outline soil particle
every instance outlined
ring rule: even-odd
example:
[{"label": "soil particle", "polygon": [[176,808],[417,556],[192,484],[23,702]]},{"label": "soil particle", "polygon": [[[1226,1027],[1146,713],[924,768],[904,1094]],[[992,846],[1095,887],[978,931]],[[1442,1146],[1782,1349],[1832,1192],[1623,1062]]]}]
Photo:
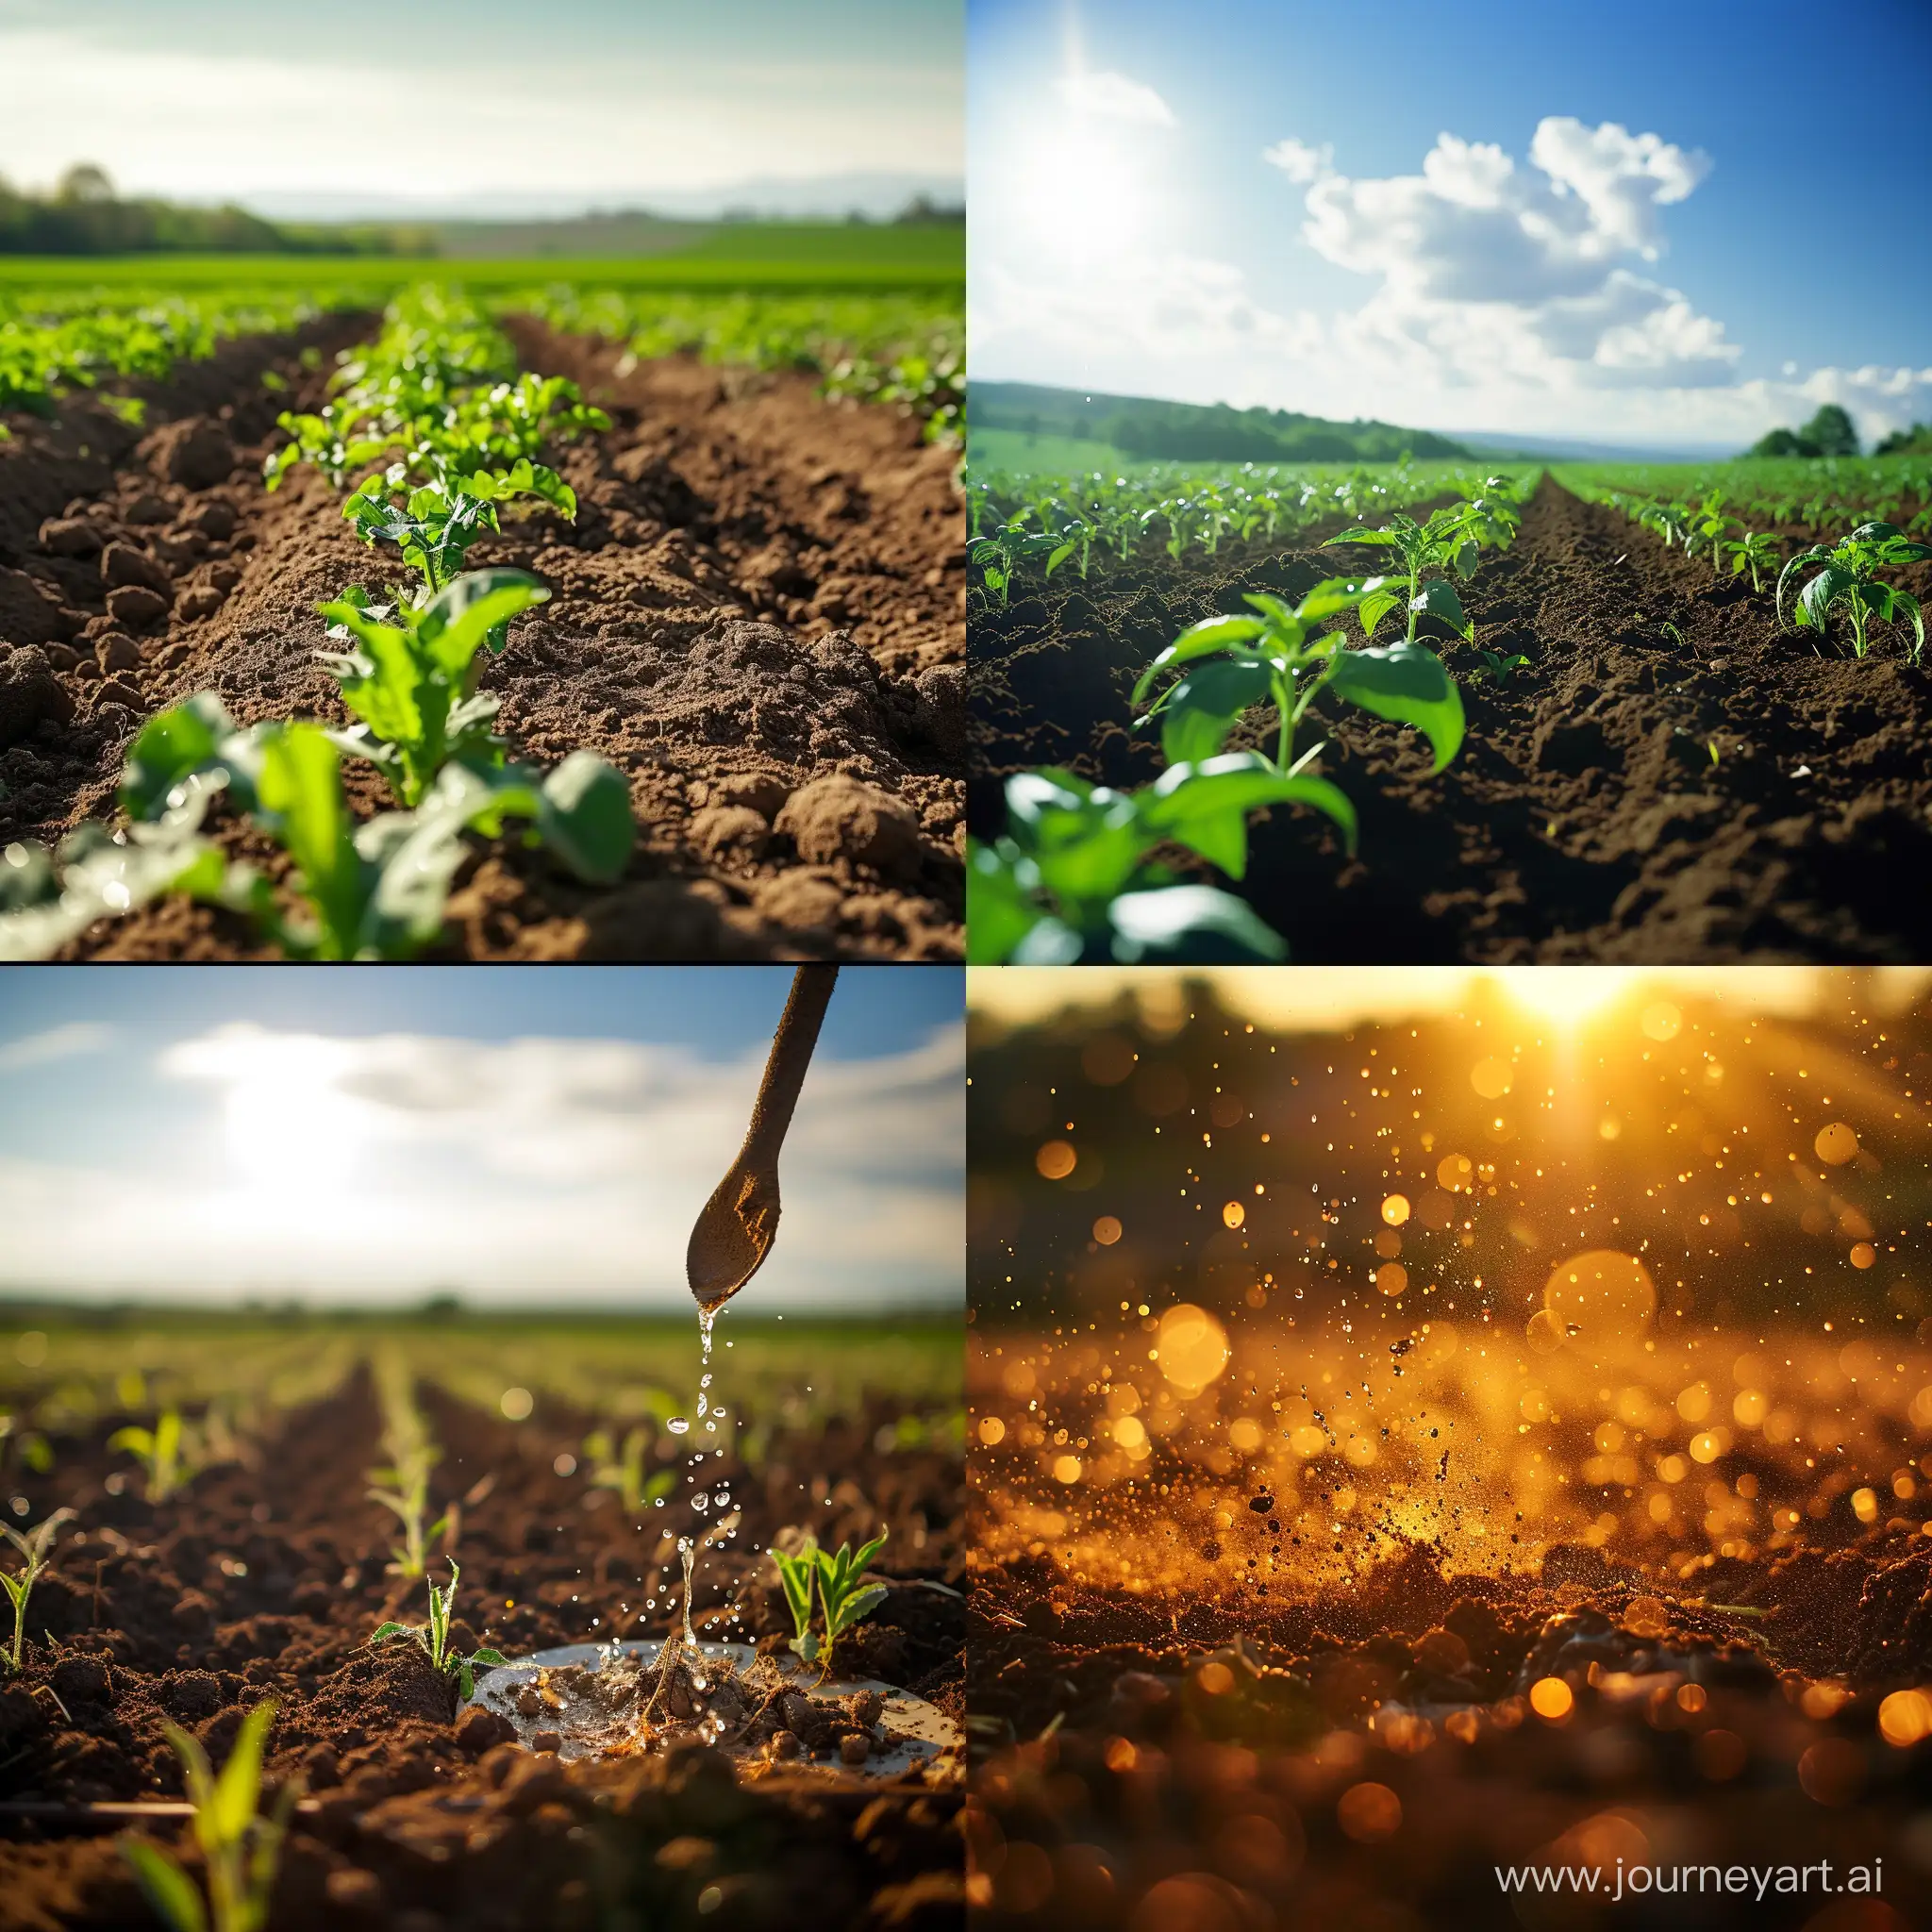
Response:
[{"label": "soil particle", "polygon": [[842,774],[821,779],[793,792],[776,818],[775,830],[791,837],[803,858],[821,864],[842,858],[894,874],[918,868],[921,825],[912,811],[886,793]]},{"label": "soil particle", "polygon": [[18,646],[0,658],[0,748],[12,747],[29,738],[42,723],[60,726],[72,721],[75,709],[73,698],[57,677],[46,653],[32,646]]},{"label": "soil particle", "polygon": [[229,478],[238,463],[238,452],[226,429],[204,417],[192,417],[166,425],[140,446],[138,453],[164,480],[197,491],[208,489]]}]

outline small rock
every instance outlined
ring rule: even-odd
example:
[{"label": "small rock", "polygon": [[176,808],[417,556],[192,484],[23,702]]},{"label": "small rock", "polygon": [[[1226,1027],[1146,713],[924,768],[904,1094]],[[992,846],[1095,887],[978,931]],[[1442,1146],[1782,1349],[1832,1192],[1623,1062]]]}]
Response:
[{"label": "small rock", "polygon": [[698,813],[691,823],[691,835],[693,845],[714,860],[729,855],[749,858],[759,858],[769,843],[772,828],[763,815],[745,807],[712,807]]},{"label": "small rock", "polygon": [[383,1908],[384,1897],[381,1883],[375,1874],[361,1867],[344,1866],[329,1873],[325,1884],[325,1892],[331,1906],[345,1910],[360,1913],[377,1913]]},{"label": "small rock", "polygon": [[845,1764],[854,1766],[863,1764],[872,1753],[870,1740],[860,1732],[848,1732],[840,1739],[840,1755]]},{"label": "small rock", "polygon": [[169,608],[169,601],[157,591],[144,586],[127,585],[111,591],[107,597],[108,612],[119,624],[134,629],[144,627],[164,614]]},{"label": "small rock", "polygon": [[52,1675],[54,1689],[65,1703],[106,1699],[110,1693],[111,1682],[108,1665],[98,1657],[83,1654],[64,1656],[55,1667]]},{"label": "small rock", "polygon": [[848,1705],[853,1723],[868,1731],[876,1725],[883,1712],[884,1699],[877,1690],[869,1689],[855,1692]]},{"label": "small rock", "polygon": [[199,1669],[177,1673],[162,1689],[162,1701],[177,1715],[192,1719],[204,1718],[220,1707],[223,1700],[220,1681],[212,1673]]},{"label": "small rock", "polygon": [[96,640],[94,654],[96,660],[105,672],[131,671],[138,668],[143,659],[140,645],[125,633],[114,632]]},{"label": "small rock", "polygon": [[108,677],[101,685],[95,699],[96,709],[103,706],[117,705],[124,707],[137,716],[144,715],[147,709],[146,701],[140,691],[118,677]]},{"label": "small rock", "polygon": [[156,473],[168,480],[198,491],[225,481],[234,471],[238,456],[232,439],[218,424],[203,418],[192,418],[165,426],[148,441],[149,460]]},{"label": "small rock", "polygon": [[167,523],[173,519],[174,508],[164,497],[150,490],[140,494],[122,513],[122,520],[131,525],[145,525]]},{"label": "small rock", "polygon": [[63,643],[51,643],[42,647],[49,663],[58,671],[73,671],[80,660],[80,655],[73,646]]},{"label": "small rock", "polygon": [[765,774],[741,773],[724,774],[703,781],[697,791],[696,802],[713,807],[748,809],[770,821],[784,804],[789,789],[781,779]]},{"label": "small rock", "polygon": [[0,749],[6,749],[25,740],[43,720],[58,725],[70,723],[75,715],[74,700],[56,676],[47,652],[36,646],[21,646],[0,655]]},{"label": "small rock", "polygon": [[797,931],[830,929],[837,924],[846,894],[836,882],[807,871],[791,871],[758,888],[754,894],[757,910],[768,922]]},{"label": "small rock", "polygon": [[560,1751],[561,1738],[558,1730],[545,1728],[533,1731],[530,1740],[532,1750],[540,1754],[556,1754]]},{"label": "small rock", "polygon": [[455,1728],[458,1745],[469,1756],[478,1757],[497,1744],[514,1742],[517,1735],[513,1724],[504,1716],[480,1705],[472,1705],[462,1715]]},{"label": "small rock", "polygon": [[775,829],[791,837],[801,857],[816,864],[841,858],[885,872],[916,873],[920,857],[920,824],[912,809],[883,791],[841,774],[820,778],[793,792],[776,818]]},{"label": "small rock", "polygon": [[774,1733],[770,1740],[771,1754],[774,1758],[787,1759],[797,1757],[802,1750],[801,1740],[795,1733],[787,1728]]},{"label": "small rock", "polygon": [[41,526],[39,536],[41,548],[52,556],[82,557],[99,553],[104,543],[99,527],[80,516],[46,520]]},{"label": "small rock", "polygon": [[221,608],[225,599],[225,592],[211,584],[192,586],[181,593],[175,608],[178,615],[186,620],[194,621],[211,616]]},{"label": "small rock", "polygon": [[514,1702],[520,1714],[527,1718],[535,1718],[544,1709],[541,1698],[534,1684],[526,1681],[514,1693]]},{"label": "small rock", "polygon": [[241,581],[242,574],[241,567],[230,561],[223,560],[212,564],[207,573],[208,580],[215,588],[225,594],[233,590]]},{"label": "small rock", "polygon": [[217,541],[224,541],[232,536],[237,525],[237,514],[232,506],[219,498],[208,498],[192,509],[183,520],[186,525]]},{"label": "small rock", "polygon": [[131,544],[116,542],[108,544],[103,554],[101,567],[103,580],[109,586],[143,586],[164,596],[172,595],[173,582],[167,571],[157,559]]},{"label": "small rock", "polygon": [[919,734],[939,748],[955,767],[963,760],[967,727],[967,676],[963,665],[943,664],[931,666],[916,674],[910,681],[915,697],[914,725]]}]

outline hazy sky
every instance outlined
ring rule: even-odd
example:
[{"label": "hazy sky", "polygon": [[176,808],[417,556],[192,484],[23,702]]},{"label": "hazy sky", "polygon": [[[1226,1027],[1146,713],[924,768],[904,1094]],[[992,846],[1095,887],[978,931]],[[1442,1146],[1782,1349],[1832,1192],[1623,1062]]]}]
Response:
[{"label": "hazy sky", "polygon": [[97,161],[127,191],[274,207],[295,195],[416,203],[485,195],[515,205],[548,195],[608,205],[655,191],[696,191],[739,182],[888,172],[958,179],[962,168],[963,21],[960,0],[414,0],[403,8],[344,10],[274,0],[0,0],[0,69],[8,93],[0,128],[0,175],[44,186],[76,159]]},{"label": "hazy sky", "polygon": [[[682,1260],[691,1224],[740,1146],[791,969],[553,968],[265,969],[43,968],[0,974],[0,1292],[83,1291],[225,1298],[245,1293],[366,1300],[454,1288],[475,1301],[689,1307]],[[772,1257],[745,1293],[761,1310],[958,1301],[963,1292],[963,1044],[958,969],[863,967],[843,970],[784,1153],[782,1228]]]},{"label": "hazy sky", "polygon": [[[1932,89],[1932,10],[1920,0],[1846,0],[1824,11],[1798,0],[1685,8],[1676,0],[1627,0],[1610,15],[1574,0],[1388,0],[1372,14],[1307,0],[969,0],[973,375],[1424,425],[1668,444],[1740,441],[1841,400],[1870,433],[1932,415],[1932,271],[1902,225],[1932,185],[1921,103]],[[1874,90],[1862,108],[1841,89],[1848,58]]]}]

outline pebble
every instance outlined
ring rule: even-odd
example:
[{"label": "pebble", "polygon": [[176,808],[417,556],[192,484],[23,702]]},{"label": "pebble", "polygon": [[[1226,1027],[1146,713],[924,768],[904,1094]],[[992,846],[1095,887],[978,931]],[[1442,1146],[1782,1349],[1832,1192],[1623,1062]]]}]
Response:
[{"label": "pebble", "polygon": [[810,862],[824,863],[840,858],[885,872],[916,873],[920,860],[920,825],[915,812],[890,794],[841,774],[815,780],[793,792],[776,817],[775,830],[791,837],[800,856]]}]

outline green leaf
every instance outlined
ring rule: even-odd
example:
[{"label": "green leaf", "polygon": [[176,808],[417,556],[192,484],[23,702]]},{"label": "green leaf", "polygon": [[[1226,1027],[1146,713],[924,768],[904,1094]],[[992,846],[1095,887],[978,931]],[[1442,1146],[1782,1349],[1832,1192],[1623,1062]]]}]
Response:
[{"label": "green leaf", "polygon": [[1042,915],[1014,870],[1017,852],[1005,841],[997,847],[969,840],[967,858],[967,914],[968,963],[994,964],[1007,962]]},{"label": "green leaf", "polygon": [[1435,754],[1434,770],[1441,772],[1455,756],[1464,736],[1464,715],[1458,691],[1438,656],[1422,645],[1406,642],[1390,647],[1344,651],[1333,658],[1328,687],[1348,701],[1378,716],[1418,727],[1427,736]]},{"label": "green leaf", "polygon": [[[498,569],[466,573],[441,591],[421,610],[416,626],[416,639],[447,672],[462,671],[490,634],[524,609],[548,601],[551,593],[526,572]],[[500,650],[503,644],[492,641],[491,649]]]},{"label": "green leaf", "polygon": [[886,1586],[871,1586],[860,1590],[846,1598],[840,1607],[832,1634],[836,1636],[854,1627],[891,1593]]},{"label": "green leaf", "polygon": [[1362,600],[1358,611],[1365,638],[1372,639],[1382,619],[1403,601],[1398,591],[1383,591]]},{"label": "green leaf", "polygon": [[1160,652],[1137,682],[1130,703],[1138,708],[1161,671],[1213,654],[1233,643],[1250,641],[1261,636],[1268,627],[1264,619],[1224,616],[1208,619],[1189,627],[1175,641]]},{"label": "green leaf", "polygon": [[608,885],[623,875],[637,840],[628,787],[622,774],[605,760],[583,749],[572,753],[542,781],[538,825],[539,834],[580,879]]},{"label": "green leaf", "polygon": [[1284,774],[1257,753],[1230,753],[1193,766],[1172,767],[1141,799],[1141,819],[1147,831],[1188,846],[1235,878],[1244,876],[1247,846],[1245,823],[1248,810],[1277,803],[1302,803],[1335,819],[1353,851],[1356,833],[1356,812],[1344,793],[1327,781],[1308,774]]},{"label": "green leaf", "polygon": [[1474,640],[1474,625],[1466,616],[1457,592],[1445,579],[1426,582],[1412,601],[1410,608],[1419,615],[1431,615],[1447,624],[1467,641]]},{"label": "green leaf", "polygon": [[285,726],[265,743],[259,791],[262,811],[275,817],[278,838],[301,870],[304,891],[316,907],[340,957],[352,957],[364,906],[366,884],[341,784],[339,751],[319,726],[297,721]]},{"label": "green leaf", "polygon": [[1010,952],[1008,962],[1018,965],[1060,967],[1079,963],[1087,951],[1087,942],[1081,932],[1058,917],[1041,915]]},{"label": "green leaf", "polygon": [[124,1838],[119,1848],[150,1903],[174,1932],[208,1932],[207,1913],[201,1896],[184,1871],[158,1848],[140,1839]]},{"label": "green leaf", "polygon": [[1121,964],[1163,964],[1278,962],[1289,956],[1285,942],[1241,899],[1218,889],[1200,885],[1183,885],[1124,893],[1110,906],[1111,958]]},{"label": "green leaf", "polygon": [[275,1699],[267,1699],[250,1711],[240,1728],[232,1751],[216,1782],[212,1810],[216,1829],[225,1841],[235,1842],[241,1840],[258,1808],[265,1740],[276,1708]]},{"label": "green leaf", "polygon": [[1857,581],[1855,575],[1848,567],[1829,562],[1821,572],[1807,582],[1800,593],[1798,603],[1798,620],[1823,633],[1826,630],[1830,605],[1853,589]]},{"label": "green leaf", "polygon": [[131,817],[147,822],[157,818],[167,805],[169,794],[193,774],[203,772],[218,760],[218,747],[236,732],[233,722],[214,693],[200,693],[152,717],[134,740],[124,767],[120,791],[122,803]]},{"label": "green leaf", "polygon": [[1370,529],[1357,526],[1325,540],[1324,547],[1346,543],[1357,543],[1388,547],[1397,546],[1400,540],[1396,531],[1391,528]]},{"label": "green leaf", "polygon": [[414,1628],[391,1621],[382,1624],[373,1633],[369,1641],[372,1645],[402,1637],[413,1637],[417,1634]]},{"label": "green leaf", "polygon": [[1241,714],[1251,706],[1267,701],[1272,694],[1273,671],[1265,661],[1245,658],[1214,659],[1198,665],[1172,688],[1165,700],[1161,722],[1162,753],[1170,764],[1196,762],[1218,754]]}]

